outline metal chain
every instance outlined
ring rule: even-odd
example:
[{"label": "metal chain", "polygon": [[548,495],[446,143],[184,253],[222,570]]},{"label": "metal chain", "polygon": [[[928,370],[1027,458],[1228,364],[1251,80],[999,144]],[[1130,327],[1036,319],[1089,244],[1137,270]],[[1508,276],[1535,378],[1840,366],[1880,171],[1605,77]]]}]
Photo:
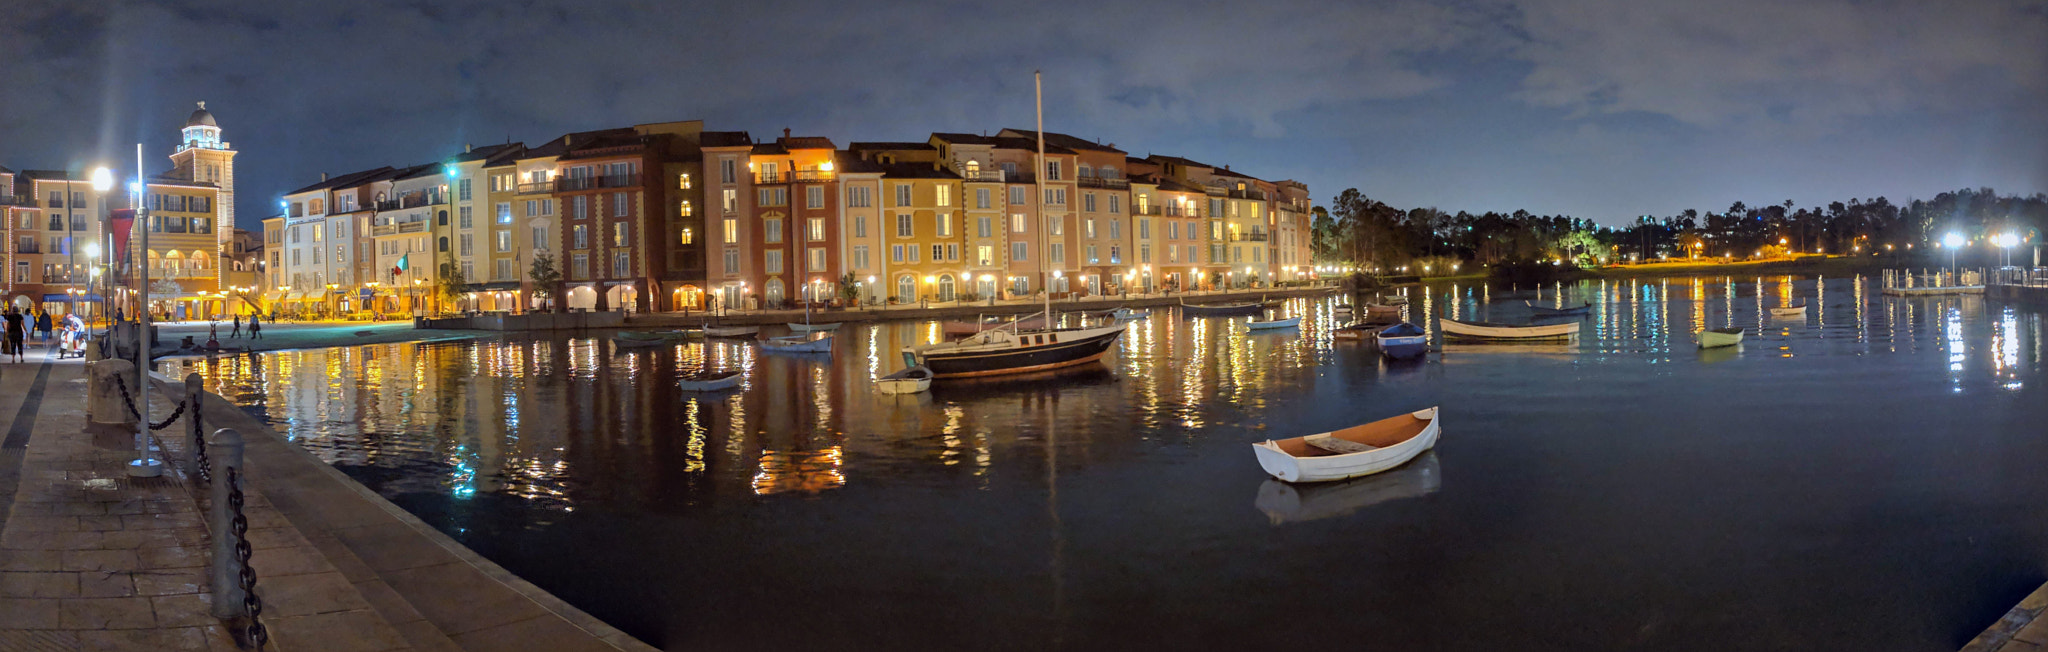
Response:
[{"label": "metal chain", "polygon": [[199,478],[204,482],[212,483],[211,466],[203,434],[194,433],[193,442],[193,451]]},{"label": "metal chain", "polygon": [[[142,418],[127,387],[123,378],[116,376],[117,386],[132,416],[138,420]],[[169,417],[160,423],[150,424],[149,430],[162,430],[172,424],[184,411],[187,407],[187,401],[181,401],[177,405],[175,410]]]},{"label": "metal chain", "polygon": [[241,488],[239,468],[230,467],[227,474],[229,506],[232,512],[231,531],[234,538],[234,551],[239,561],[239,583],[244,595],[244,607],[250,620],[246,631],[249,639],[259,651],[267,642],[268,636],[267,630],[261,622],[262,604],[256,593],[257,578],[253,569],[248,563],[252,553],[252,548],[246,537],[248,522],[243,510],[244,498]]}]

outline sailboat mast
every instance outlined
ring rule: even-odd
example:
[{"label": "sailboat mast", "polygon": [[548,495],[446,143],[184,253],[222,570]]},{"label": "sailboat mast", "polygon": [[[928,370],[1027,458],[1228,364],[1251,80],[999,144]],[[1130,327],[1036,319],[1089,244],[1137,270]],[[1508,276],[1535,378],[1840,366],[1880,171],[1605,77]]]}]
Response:
[{"label": "sailboat mast", "polygon": [[1054,323],[1050,300],[1050,277],[1046,269],[1046,262],[1049,257],[1052,231],[1046,209],[1044,186],[1044,177],[1046,173],[1043,122],[1042,83],[1042,72],[1034,70],[1034,79],[1037,143],[1036,169],[1033,177],[1036,181],[1037,207],[1042,222],[1046,222],[1040,230],[1045,244],[1040,253],[1039,263],[1044,301],[1044,315],[1046,331],[1054,330]]}]

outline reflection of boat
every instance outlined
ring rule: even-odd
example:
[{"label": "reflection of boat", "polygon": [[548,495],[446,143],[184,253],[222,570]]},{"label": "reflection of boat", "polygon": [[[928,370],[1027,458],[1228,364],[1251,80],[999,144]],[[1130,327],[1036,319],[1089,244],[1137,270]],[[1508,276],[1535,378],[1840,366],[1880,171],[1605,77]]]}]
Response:
[{"label": "reflection of boat", "polygon": [[1768,309],[1771,315],[1777,317],[1784,317],[1801,316],[1805,314],[1806,308],[1806,304],[1802,304],[1794,306],[1787,306]]},{"label": "reflection of boat", "polygon": [[829,334],[816,334],[814,335],[800,335],[770,338],[759,343],[762,349],[768,352],[806,353],[829,353],[832,349],[833,337]]},{"label": "reflection of boat", "polygon": [[1401,317],[1402,308],[1398,306],[1386,305],[1367,304],[1365,310],[1364,321],[1392,323],[1399,322]]},{"label": "reflection of boat", "polygon": [[1394,359],[1410,359],[1422,357],[1428,351],[1428,337],[1420,327],[1404,322],[1385,329],[1375,335],[1381,352],[1387,357]]},{"label": "reflection of boat", "polygon": [[1121,322],[1107,326],[1091,328],[1025,331],[1002,328],[987,330],[953,342],[907,347],[903,350],[908,366],[922,365],[931,368],[936,379],[1034,372],[1084,364],[1098,360],[1114,345],[1127,326]]},{"label": "reflection of boat", "polygon": [[834,331],[844,324],[839,322],[820,324],[798,323],[791,322],[785,325],[793,332],[799,332]]},{"label": "reflection of boat", "polygon": [[657,346],[668,342],[669,338],[660,333],[646,332],[621,332],[614,335],[612,339],[616,347],[625,348],[636,348]]},{"label": "reflection of boat", "polygon": [[1740,328],[1707,329],[1696,333],[1697,344],[1701,349],[1734,346],[1740,343],[1744,335],[1744,330]]},{"label": "reflection of boat", "polygon": [[1542,317],[1554,317],[1581,316],[1589,314],[1592,307],[1590,302],[1575,307],[1565,308],[1552,308],[1538,305],[1532,301],[1524,300],[1524,302],[1535,316]]},{"label": "reflection of boat", "polygon": [[912,394],[926,391],[930,386],[933,374],[929,368],[917,366],[902,369],[877,379],[877,390],[884,394]]},{"label": "reflection of boat", "polygon": [[1373,476],[1315,485],[1298,485],[1270,479],[1260,485],[1254,505],[1267,516],[1272,524],[1307,521],[1346,515],[1365,507],[1389,501],[1427,495],[1440,490],[1440,464],[1435,453],[1423,453],[1404,468]]},{"label": "reflection of boat", "polygon": [[698,391],[703,392],[724,390],[736,387],[743,378],[741,372],[737,371],[702,373],[681,378],[679,382],[681,389],[685,391]]},{"label": "reflection of boat", "polygon": [[706,337],[735,338],[750,338],[755,336],[760,328],[753,326],[719,327],[706,326],[703,330]]},{"label": "reflection of boat", "polygon": [[1255,320],[1248,322],[1247,327],[1251,330],[1278,329],[1298,326],[1302,318],[1296,317],[1266,321],[1261,321]]},{"label": "reflection of boat", "polygon": [[1287,482],[1323,482],[1374,474],[1399,466],[1434,446],[1439,435],[1438,408],[1428,409],[1330,432],[1278,440],[1270,440],[1253,444],[1258,461],[1269,474]]},{"label": "reflection of boat", "polygon": [[1193,305],[1182,302],[1180,305],[1183,315],[1193,317],[1231,316],[1260,315],[1266,307],[1259,303]]},{"label": "reflection of boat", "polygon": [[1481,322],[1460,322],[1445,318],[1439,318],[1440,328],[1449,337],[1483,340],[1530,340],[1565,339],[1575,336],[1581,325],[1577,322],[1536,325],[1515,325]]},{"label": "reflection of boat", "polygon": [[820,451],[785,451],[763,450],[759,462],[759,469],[751,482],[754,494],[763,495],[791,491],[814,492],[838,488],[844,485],[846,480],[841,468],[843,464],[842,447],[834,446]]},{"label": "reflection of boat", "polygon": [[1532,341],[1494,341],[1482,344],[1474,343],[1459,344],[1447,341],[1438,349],[1448,360],[1457,355],[1514,354],[1573,355],[1578,353],[1577,345],[1570,343],[1560,343],[1556,340],[1536,340]]}]

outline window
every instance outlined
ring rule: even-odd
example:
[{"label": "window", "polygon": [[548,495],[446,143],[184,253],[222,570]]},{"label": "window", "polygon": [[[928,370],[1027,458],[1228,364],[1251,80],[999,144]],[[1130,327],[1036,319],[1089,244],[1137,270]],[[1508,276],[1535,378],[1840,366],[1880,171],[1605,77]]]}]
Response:
[{"label": "window", "polygon": [[1027,227],[1025,215],[1018,213],[1011,214],[1011,232],[1020,234],[1026,232]]},{"label": "window", "polygon": [[723,222],[723,240],[725,244],[736,244],[738,241],[738,221],[734,218],[725,218]]},{"label": "window", "polygon": [[895,263],[900,263],[904,262],[904,253],[905,245],[891,245],[891,260]]},{"label": "window", "polygon": [[1138,262],[1146,264],[1152,263],[1151,256],[1151,248],[1149,244],[1140,244],[1140,259]]},{"label": "window", "polygon": [[1054,160],[1050,161],[1046,161],[1046,168],[1047,180],[1056,181],[1061,180],[1061,166],[1059,161]]},{"label": "window", "polygon": [[764,252],[764,272],[771,274],[781,273],[783,270],[783,251],[779,249],[771,249]]},{"label": "window", "polygon": [[1009,187],[1009,203],[1013,205],[1022,205],[1027,202],[1028,192],[1028,188],[1020,185]]},{"label": "window", "polygon": [[855,237],[863,238],[867,237],[867,232],[865,216],[856,216],[854,224],[855,226]]},{"label": "window", "polygon": [[909,303],[917,300],[916,291],[916,281],[914,277],[908,274],[899,277],[897,284],[898,301],[901,303]]},{"label": "window", "polygon": [[788,187],[777,186],[757,189],[757,206],[769,207],[774,206],[786,206],[788,202]]},{"label": "window", "polygon": [[906,212],[897,214],[897,237],[912,237],[914,231],[912,214]]},{"label": "window", "polygon": [[582,253],[576,253],[571,256],[571,263],[570,276],[577,279],[588,278],[589,274],[589,258],[588,254]]},{"label": "window", "polygon": [[852,251],[853,259],[853,268],[858,269],[867,269],[869,266],[869,248],[865,245],[854,246]]},{"label": "window", "polygon": [[501,259],[495,260],[495,271],[493,277],[494,280],[514,280],[513,263],[512,259]]},{"label": "window", "polygon": [[857,186],[847,188],[847,207],[870,207],[872,201],[871,194],[872,188],[865,186]]},{"label": "window", "polygon": [[807,233],[809,241],[814,242],[821,242],[825,240],[825,235],[826,219],[814,217],[807,220]]},{"label": "window", "polygon": [[955,297],[955,278],[950,274],[942,274],[938,281],[938,301],[952,301]]},{"label": "window", "polygon": [[1052,205],[1065,205],[1067,198],[1066,190],[1062,188],[1047,188],[1044,193],[1045,203]]},{"label": "window", "polygon": [[1083,211],[1094,212],[1097,210],[1096,203],[1096,193],[1092,192],[1084,193]]},{"label": "window", "polygon": [[618,247],[626,247],[630,246],[630,223],[621,222],[614,224],[613,235],[613,246]]},{"label": "window", "polygon": [[987,245],[979,245],[976,251],[976,260],[978,266],[990,266],[994,264],[993,255],[993,246]]},{"label": "window", "polygon": [[629,215],[629,211],[628,194],[624,192],[614,192],[611,201],[613,210],[612,217],[625,217]]},{"label": "window", "polygon": [[723,268],[729,276],[739,273],[739,255],[737,250],[729,249],[723,252]]},{"label": "window", "polygon": [[1011,261],[1024,261],[1028,260],[1028,243],[1022,242],[1013,242],[1011,245]]},{"label": "window", "polygon": [[[316,243],[322,242],[325,231],[326,230],[316,225],[312,230],[312,241]],[[161,218],[158,219],[159,228],[153,228],[152,231],[160,231]]]},{"label": "window", "polygon": [[1242,246],[1235,246],[1231,248],[1231,262],[1242,262],[1243,258]]},{"label": "window", "polygon": [[459,254],[463,256],[469,256],[473,255],[473,235],[464,233],[459,236]]},{"label": "window", "polygon": [[895,196],[895,206],[909,206],[912,202],[912,188],[911,184],[897,184],[894,186]]},{"label": "window", "polygon": [[782,242],[782,226],[783,220],[774,218],[764,220],[764,242],[773,243],[777,243]]},{"label": "window", "polygon": [[691,175],[687,173],[679,174],[678,181],[678,189],[684,190],[688,190],[692,188],[692,184]]},{"label": "window", "polygon": [[1089,264],[1100,264],[1100,259],[1098,253],[1098,249],[1096,245],[1090,244],[1086,246],[1086,259]]},{"label": "window", "polygon": [[1054,217],[1049,217],[1045,220],[1048,225],[1048,232],[1052,235],[1063,235],[1063,228],[1064,218],[1056,216]]},{"label": "window", "polygon": [[938,244],[933,244],[931,247],[931,260],[935,262],[946,260],[944,245]]},{"label": "window", "polygon": [[463,206],[458,208],[458,228],[467,229],[473,228],[473,209],[469,206]]},{"label": "window", "polygon": [[992,237],[992,219],[988,216],[982,216],[977,218],[977,237],[986,238]]},{"label": "window", "polygon": [[729,157],[720,159],[720,172],[721,182],[725,184],[732,184],[736,182],[736,161],[732,158]]},{"label": "window", "polygon": [[806,207],[812,209],[820,209],[824,207],[824,187],[813,185],[806,187]]},{"label": "window", "polygon": [[572,249],[584,249],[588,248],[587,225],[576,225],[572,227]]},{"label": "window", "polygon": [[550,244],[547,235],[547,231],[546,227],[533,227],[531,233],[533,246],[543,250],[548,249]]},{"label": "window", "polygon": [[948,244],[946,247],[946,259],[952,261],[958,261],[960,258],[960,245],[956,244]]},{"label": "window", "polygon": [[458,197],[460,201],[472,201],[471,179],[467,178],[459,179],[458,186]]},{"label": "window", "polygon": [[1065,262],[1064,253],[1064,245],[1061,243],[1051,243],[1049,246],[1049,254],[1048,262],[1055,264],[1062,264]]},{"label": "window", "polygon": [[919,262],[919,248],[915,245],[909,245],[904,249],[909,263],[915,263]]},{"label": "window", "polygon": [[729,188],[722,190],[722,208],[724,213],[732,213],[737,211],[737,197],[736,190]]},{"label": "window", "polygon": [[694,230],[689,227],[682,227],[678,233],[678,244],[683,245],[694,245]]},{"label": "window", "polygon": [[462,279],[473,282],[476,278],[474,272],[473,262],[467,261],[460,262],[460,268]]},{"label": "window", "polygon": [[613,256],[612,276],[615,278],[628,278],[632,276],[630,254],[626,252],[616,252]]},{"label": "window", "polygon": [[935,215],[935,227],[937,235],[941,237],[950,237],[952,233],[950,214],[941,212]]},{"label": "window", "polygon": [[1137,221],[1138,225],[1138,235],[1139,239],[1151,239],[1149,224],[1150,225],[1149,219],[1141,219]]},{"label": "window", "polygon": [[579,195],[571,198],[571,213],[570,217],[574,219],[586,219],[588,216],[588,196]]},{"label": "window", "polygon": [[808,267],[808,271],[815,272],[825,271],[826,267],[826,249],[822,247],[812,247],[807,249]]},{"label": "window", "polygon": [[690,217],[694,214],[692,201],[686,199],[679,202],[678,215],[682,217]]},{"label": "window", "polygon": [[941,184],[934,187],[936,205],[941,207],[950,206],[950,190],[952,188],[948,185]]},{"label": "window", "polygon": [[1082,219],[1084,237],[1092,239],[1097,237],[1094,218],[1091,217]]},{"label": "window", "polygon": [[980,188],[976,190],[976,208],[986,209],[991,207],[991,194],[989,188]]},{"label": "window", "polygon": [[501,230],[496,232],[496,251],[502,253],[510,252],[512,249],[512,232]]},{"label": "window", "polygon": [[1108,208],[1110,213],[1121,213],[1120,202],[1120,196],[1113,193],[1108,195]]},{"label": "window", "polygon": [[1109,220],[1109,237],[1114,240],[1122,240],[1120,224],[1121,224],[1120,220],[1114,219]]},{"label": "window", "polygon": [[1180,239],[1180,222],[1170,221],[1168,223],[1168,239]]},{"label": "window", "polygon": [[1121,264],[1120,246],[1116,245],[1111,245],[1109,249],[1109,261],[1111,265]]}]

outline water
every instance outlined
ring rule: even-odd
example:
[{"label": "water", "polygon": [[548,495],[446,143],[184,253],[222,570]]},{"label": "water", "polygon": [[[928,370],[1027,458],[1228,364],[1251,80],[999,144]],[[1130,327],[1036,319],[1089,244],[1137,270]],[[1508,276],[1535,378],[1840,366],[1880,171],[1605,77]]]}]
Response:
[{"label": "water", "polygon": [[[937,384],[930,395],[885,397],[870,382],[900,366],[899,346],[938,337],[935,324],[847,325],[833,359],[764,355],[745,343],[692,344],[618,353],[603,338],[529,338],[282,352],[192,363],[214,389],[377,491],[500,564],[624,630],[665,648],[959,649],[1301,647],[1465,650],[1748,649],[1956,650],[2048,575],[2048,401],[2043,400],[2041,313],[1972,297],[1881,299],[1872,279],[1714,278],[1546,285],[1539,300],[1596,303],[1576,344],[1535,346],[1451,345],[1425,363],[1385,365],[1367,348],[1330,340],[1332,298],[1290,301],[1285,310],[1309,316],[1300,329],[1245,336],[1238,320],[1182,320],[1163,310],[1137,323],[1102,367],[1043,380]],[[1406,468],[1364,480],[1295,490],[1266,480],[1246,444],[1360,423],[1433,405],[1444,407],[1442,444]],[[1532,290],[1439,284],[1413,292],[1414,311],[1503,322],[1523,319]],[[747,370],[742,392],[701,396],[679,392],[673,374],[706,366]],[[1730,323],[1750,329],[1742,349],[1695,350],[1689,333]],[[1791,299],[1812,304],[1805,318],[1774,319],[1764,310]]]}]

